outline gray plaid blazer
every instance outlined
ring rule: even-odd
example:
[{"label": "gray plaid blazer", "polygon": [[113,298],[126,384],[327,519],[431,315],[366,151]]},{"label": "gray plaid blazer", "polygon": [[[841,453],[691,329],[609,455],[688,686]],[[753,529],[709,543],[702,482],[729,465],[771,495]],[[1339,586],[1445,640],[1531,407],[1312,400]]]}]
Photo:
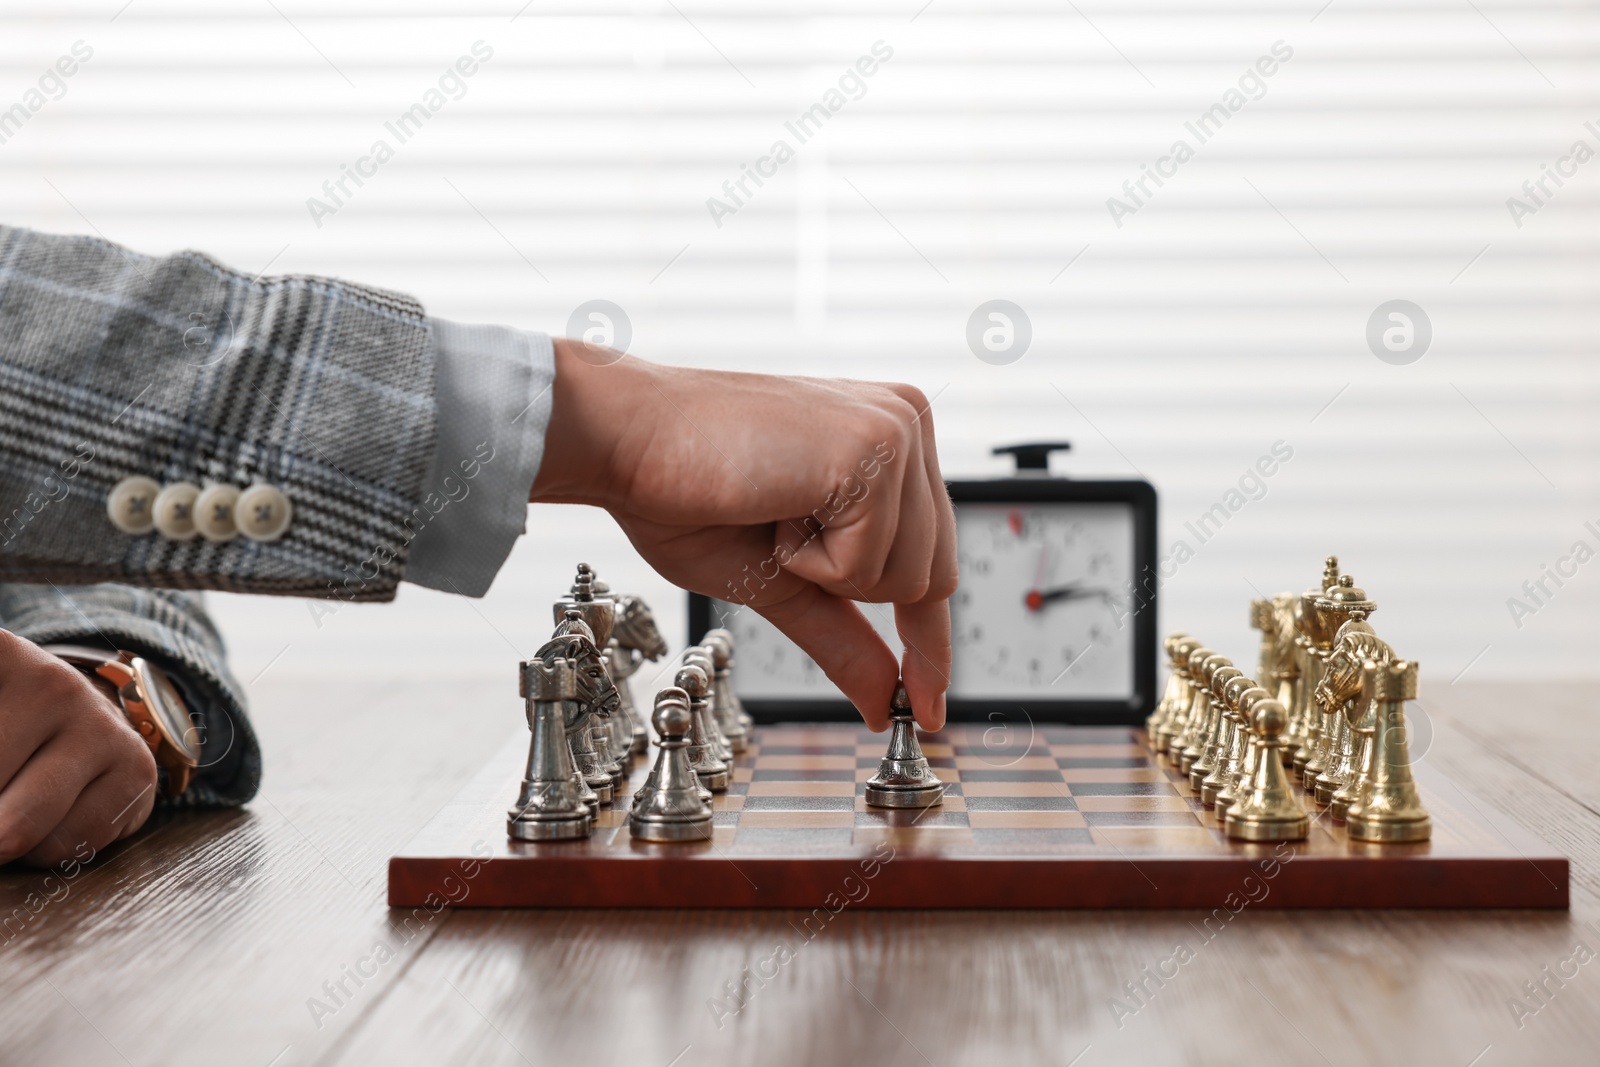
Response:
[{"label": "gray plaid blazer", "polygon": [[[100,240],[0,226],[0,583],[23,583],[0,590],[0,623],[31,640],[96,639],[146,652],[165,663],[207,716],[207,766],[192,801],[240,803],[255,791],[260,759],[237,686],[227,674],[220,641],[195,597],[106,586],[70,589],[100,583],[374,600],[392,600],[409,552],[406,521],[421,505],[421,486],[435,447],[436,400],[429,328],[421,306],[408,297],[345,282],[305,276],[249,277],[194,251],[149,258]],[[137,474],[169,483],[277,484],[294,502],[294,523],[280,541],[186,542],[122,534],[107,517],[106,496],[119,481]]]},{"label": "gray plaid blazer", "polygon": [[[417,506],[435,443],[435,393],[429,330],[421,305],[406,297],[343,282],[299,276],[251,279],[195,252],[148,258],[93,238],[52,236],[0,227],[0,581],[69,584],[127,580],[141,585],[378,600],[392,599],[407,557],[409,538],[396,535]],[[275,484],[293,500],[295,521],[281,541],[186,542],[123,535],[106,517],[106,495],[120,480],[138,474],[169,483]]]}]

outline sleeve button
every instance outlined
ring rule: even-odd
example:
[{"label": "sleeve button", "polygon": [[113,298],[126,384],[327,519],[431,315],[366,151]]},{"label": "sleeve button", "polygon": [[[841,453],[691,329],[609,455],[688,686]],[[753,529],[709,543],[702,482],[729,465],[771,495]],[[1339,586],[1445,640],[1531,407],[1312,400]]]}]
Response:
[{"label": "sleeve button", "polygon": [[200,535],[195,522],[196,502],[202,491],[196,484],[179,482],[167,486],[161,489],[154,501],[154,522],[156,530],[166,539],[178,542],[188,542]]},{"label": "sleeve button", "polygon": [[120,531],[132,535],[141,535],[149,533],[155,528],[154,513],[154,504],[160,488],[154,480],[139,475],[121,480],[112,490],[107,499],[107,513],[110,520]]},{"label": "sleeve button", "polygon": [[238,534],[235,517],[236,505],[241,493],[235,486],[218,484],[209,486],[200,493],[194,503],[194,524],[200,535],[208,541],[218,543],[232,541]]},{"label": "sleeve button", "polygon": [[280,539],[290,526],[292,519],[292,505],[288,497],[277,487],[266,483],[258,483],[250,486],[239,496],[236,507],[238,528],[245,537],[258,542],[271,542]]}]

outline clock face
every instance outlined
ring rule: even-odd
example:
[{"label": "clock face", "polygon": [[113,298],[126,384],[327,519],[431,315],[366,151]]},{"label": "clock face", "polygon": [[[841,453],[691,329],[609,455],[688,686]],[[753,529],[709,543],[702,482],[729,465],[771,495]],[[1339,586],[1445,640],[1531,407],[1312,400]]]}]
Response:
[{"label": "clock face", "polygon": [[[950,697],[964,699],[1127,699],[1135,692],[1134,637],[1129,600],[1134,574],[1134,510],[1126,503],[1055,502],[1051,503],[962,503],[956,509],[960,582],[951,600],[953,663]],[[764,619],[748,608],[712,601],[712,625],[730,628],[736,640],[734,685],[742,697],[753,699],[843,699],[811,659]],[[863,604],[863,612],[897,655],[901,651],[890,604]]]},{"label": "clock face", "polygon": [[951,696],[976,699],[1038,696],[1056,699],[1129,697],[1134,686],[1133,637],[1127,594],[1132,587],[1134,546],[1133,512],[1129,505],[1113,503],[965,504],[957,511],[959,586],[951,601],[953,649]]}]

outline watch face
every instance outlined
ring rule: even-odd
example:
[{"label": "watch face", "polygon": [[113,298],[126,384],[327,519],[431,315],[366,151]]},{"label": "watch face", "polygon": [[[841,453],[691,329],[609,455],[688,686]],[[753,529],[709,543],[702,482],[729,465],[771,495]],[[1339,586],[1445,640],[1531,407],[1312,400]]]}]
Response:
[{"label": "watch face", "polygon": [[[1135,633],[1129,611],[1135,571],[1135,513],[1128,503],[1075,502],[961,503],[956,508],[960,580],[951,602],[953,662],[950,695],[952,699],[1126,700],[1135,694]],[[752,609],[713,600],[710,625],[727,627],[735,636],[734,686],[744,699],[844,699],[806,654]],[[901,651],[890,604],[862,604],[861,609],[897,656]]]},{"label": "watch face", "polygon": [[168,738],[193,764],[198,765],[202,751],[200,732],[187,716],[182,697],[164,673],[145,660],[135,659],[133,666],[138,675],[147,705],[163,728]]}]

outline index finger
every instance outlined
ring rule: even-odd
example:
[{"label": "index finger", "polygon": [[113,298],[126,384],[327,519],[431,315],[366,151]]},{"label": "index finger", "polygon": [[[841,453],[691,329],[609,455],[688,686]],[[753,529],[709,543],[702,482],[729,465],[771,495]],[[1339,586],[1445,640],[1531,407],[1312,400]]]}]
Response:
[{"label": "index finger", "polygon": [[946,691],[949,685],[952,660],[950,611],[947,599],[895,605],[896,626],[903,645],[901,675],[918,724],[926,731],[938,731],[946,722]]},{"label": "index finger", "polygon": [[780,601],[753,607],[806,652],[852,703],[874,733],[886,729],[897,672],[892,651],[853,601],[833,596],[819,587],[789,574],[784,576],[797,584],[793,594]]}]

